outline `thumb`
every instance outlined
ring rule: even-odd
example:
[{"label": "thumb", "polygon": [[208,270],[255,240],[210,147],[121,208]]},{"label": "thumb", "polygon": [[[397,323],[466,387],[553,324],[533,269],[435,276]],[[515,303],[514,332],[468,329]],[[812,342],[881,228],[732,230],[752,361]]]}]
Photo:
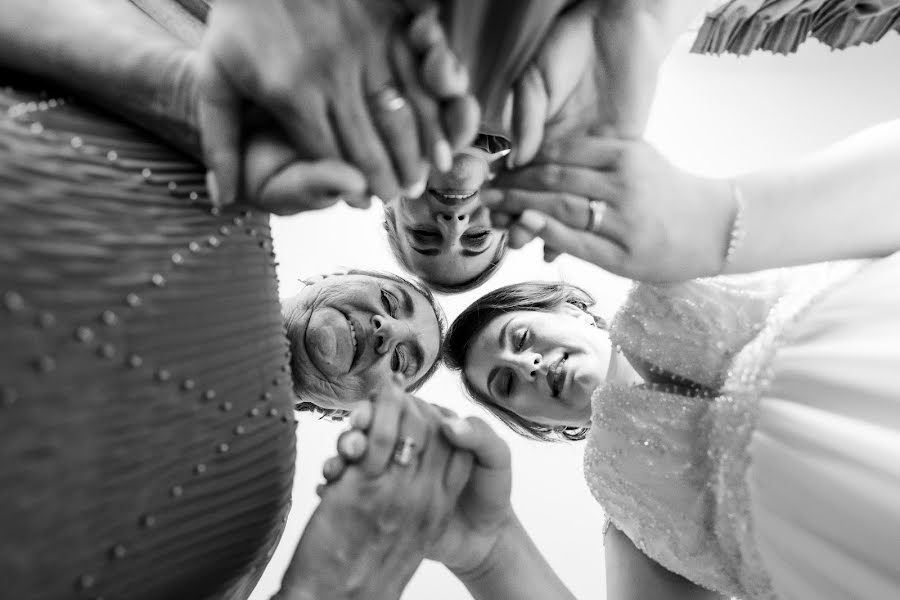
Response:
[{"label": "thumb", "polygon": [[464,420],[456,418],[447,418],[441,421],[441,429],[448,441],[458,449],[471,451],[475,458],[475,462],[478,467],[493,470],[508,469],[511,463],[510,452],[507,444],[482,420],[475,417],[469,417]]},{"label": "thumb", "polygon": [[261,207],[277,214],[294,214],[299,212],[322,209],[333,205],[342,197],[355,197],[363,194],[366,188],[365,178],[357,170],[342,162],[331,160],[324,160],[316,163],[296,162],[289,165],[270,178],[259,192],[257,202]]}]

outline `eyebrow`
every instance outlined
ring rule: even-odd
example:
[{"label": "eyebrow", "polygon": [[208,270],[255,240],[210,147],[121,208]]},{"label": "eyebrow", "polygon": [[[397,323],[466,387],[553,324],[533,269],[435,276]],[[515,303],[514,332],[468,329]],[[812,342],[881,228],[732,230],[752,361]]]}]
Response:
[{"label": "eyebrow", "polygon": [[[506,347],[506,333],[512,319],[508,319],[501,328],[498,339],[498,343],[500,350]],[[492,383],[498,374],[500,370],[499,368],[494,368],[489,374],[487,380],[487,390],[489,395],[494,396]]]}]

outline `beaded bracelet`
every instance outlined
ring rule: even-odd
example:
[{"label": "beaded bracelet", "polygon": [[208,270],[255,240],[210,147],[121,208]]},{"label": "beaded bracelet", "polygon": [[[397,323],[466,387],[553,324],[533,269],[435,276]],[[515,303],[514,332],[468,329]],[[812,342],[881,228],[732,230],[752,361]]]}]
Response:
[{"label": "beaded bracelet", "polygon": [[735,211],[729,235],[728,244],[726,248],[720,273],[725,272],[731,263],[736,252],[746,237],[746,231],[744,225],[745,202],[741,190],[733,180],[730,183],[731,195],[735,205]]}]

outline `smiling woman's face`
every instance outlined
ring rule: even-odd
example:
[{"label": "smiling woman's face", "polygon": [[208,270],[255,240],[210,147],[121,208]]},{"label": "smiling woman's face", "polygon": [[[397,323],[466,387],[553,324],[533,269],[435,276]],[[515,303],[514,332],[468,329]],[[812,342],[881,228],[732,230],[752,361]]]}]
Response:
[{"label": "smiling woman's face", "polygon": [[349,408],[352,403],[364,400],[369,392],[390,381],[394,374],[399,374],[408,388],[423,377],[437,358],[440,341],[440,327],[432,305],[424,295],[410,285],[389,279],[367,275],[337,275],[308,286],[296,296],[284,301],[284,310],[291,346],[293,374],[300,399],[310,401],[324,408]]},{"label": "smiling woman's face", "polygon": [[595,388],[603,383],[610,359],[611,349],[606,332],[593,327],[591,318],[585,311],[566,303],[550,311],[517,311],[505,313],[489,322],[473,339],[465,358],[464,375],[480,396],[515,413],[524,419],[546,426],[584,426],[591,418],[591,396]]},{"label": "smiling woman's face", "polygon": [[399,247],[412,271],[429,281],[444,285],[453,285],[474,279],[496,260],[500,244],[504,243],[503,234],[491,227],[489,212],[480,202],[480,189],[488,177],[491,162],[499,157],[476,148],[472,148],[455,155],[452,171],[443,174],[435,172],[429,178],[427,191],[419,198],[402,198],[396,202],[396,225]]}]

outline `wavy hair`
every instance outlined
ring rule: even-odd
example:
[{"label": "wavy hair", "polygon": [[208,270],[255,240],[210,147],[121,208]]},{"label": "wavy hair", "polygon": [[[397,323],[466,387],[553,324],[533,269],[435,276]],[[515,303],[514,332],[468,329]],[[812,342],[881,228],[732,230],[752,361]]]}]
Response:
[{"label": "wavy hair", "polygon": [[[506,313],[517,311],[551,311],[567,303],[587,312],[595,303],[594,298],[585,290],[577,286],[562,282],[545,282],[535,281],[504,286],[481,297],[464,310],[451,325],[442,346],[442,355],[444,363],[449,369],[460,372],[463,384],[468,395],[478,404],[485,408],[512,430],[525,438],[541,441],[583,440],[590,428],[584,427],[547,426],[524,418],[479,393],[465,374],[464,365],[470,344],[490,322]],[[597,327],[606,328],[605,322],[597,316],[592,316]]]}]

